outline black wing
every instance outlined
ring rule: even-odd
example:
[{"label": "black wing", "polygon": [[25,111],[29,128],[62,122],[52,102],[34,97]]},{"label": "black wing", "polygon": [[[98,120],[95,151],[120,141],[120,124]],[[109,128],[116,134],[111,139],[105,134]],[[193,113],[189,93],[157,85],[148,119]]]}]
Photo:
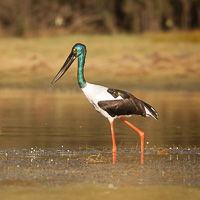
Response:
[{"label": "black wing", "polygon": [[[111,89],[110,88],[106,91],[109,92],[114,98],[118,98],[116,97],[120,96],[124,99],[119,100],[115,100],[101,101],[98,102],[98,105],[109,114],[109,115],[113,117],[117,116],[130,115],[140,115],[144,117],[149,116],[151,116],[155,118],[156,119],[158,119],[158,117],[157,113],[153,107],[146,103],[141,100],[138,99],[131,94],[127,92],[121,90]],[[147,108],[148,112],[146,110]]]}]

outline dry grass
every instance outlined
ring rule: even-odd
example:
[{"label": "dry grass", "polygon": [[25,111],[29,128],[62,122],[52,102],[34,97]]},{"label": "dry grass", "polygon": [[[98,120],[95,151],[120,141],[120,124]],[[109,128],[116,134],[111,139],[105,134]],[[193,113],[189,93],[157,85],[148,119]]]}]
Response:
[{"label": "dry grass", "polygon": [[[78,42],[86,44],[88,53],[87,56],[85,73],[88,81],[115,87],[143,88],[162,89],[193,89],[200,90],[200,84],[200,32],[184,33],[154,34],[150,33],[141,35],[72,35],[43,38],[28,38],[24,39],[12,38],[0,38],[0,61],[1,65],[0,72],[0,87],[41,87],[45,88],[50,86],[51,81],[64,62],[74,44]],[[74,64],[65,77],[56,87],[62,87],[67,82],[71,88],[76,86],[76,64]]]}]

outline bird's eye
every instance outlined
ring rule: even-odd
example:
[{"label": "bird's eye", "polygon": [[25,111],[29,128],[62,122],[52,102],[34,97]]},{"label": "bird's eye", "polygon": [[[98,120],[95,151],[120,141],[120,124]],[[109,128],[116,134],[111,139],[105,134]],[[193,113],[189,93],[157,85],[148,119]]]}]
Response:
[{"label": "bird's eye", "polygon": [[76,52],[76,49],[74,47],[73,51]]}]

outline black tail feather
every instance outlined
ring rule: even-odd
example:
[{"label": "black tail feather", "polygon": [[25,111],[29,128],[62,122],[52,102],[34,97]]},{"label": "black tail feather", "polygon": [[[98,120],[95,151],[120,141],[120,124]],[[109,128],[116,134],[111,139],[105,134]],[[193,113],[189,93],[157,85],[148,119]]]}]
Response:
[{"label": "black tail feather", "polygon": [[150,116],[156,119],[157,121],[158,119],[158,114],[156,110],[151,106],[148,104],[144,102],[143,102],[146,109],[148,109],[148,110],[150,114],[149,115],[146,111],[146,116]]}]

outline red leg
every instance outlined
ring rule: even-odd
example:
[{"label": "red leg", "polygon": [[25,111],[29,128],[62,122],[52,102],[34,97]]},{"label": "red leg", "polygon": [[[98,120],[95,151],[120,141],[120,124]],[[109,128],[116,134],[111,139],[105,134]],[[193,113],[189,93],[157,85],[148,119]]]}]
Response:
[{"label": "red leg", "polygon": [[110,123],[111,129],[111,133],[112,137],[113,147],[112,152],[115,153],[116,153],[117,148],[116,147],[115,137],[114,132],[113,122]]},{"label": "red leg", "polygon": [[134,126],[129,122],[122,117],[120,119],[123,121],[133,129],[140,135],[141,141],[141,164],[144,164],[144,159],[143,161],[144,155],[144,132],[143,132]]},{"label": "red leg", "polygon": [[112,154],[113,152],[113,164],[115,164],[116,160],[116,149],[117,151],[116,145],[114,131],[113,122],[110,122],[111,130],[112,139],[113,145]]}]

